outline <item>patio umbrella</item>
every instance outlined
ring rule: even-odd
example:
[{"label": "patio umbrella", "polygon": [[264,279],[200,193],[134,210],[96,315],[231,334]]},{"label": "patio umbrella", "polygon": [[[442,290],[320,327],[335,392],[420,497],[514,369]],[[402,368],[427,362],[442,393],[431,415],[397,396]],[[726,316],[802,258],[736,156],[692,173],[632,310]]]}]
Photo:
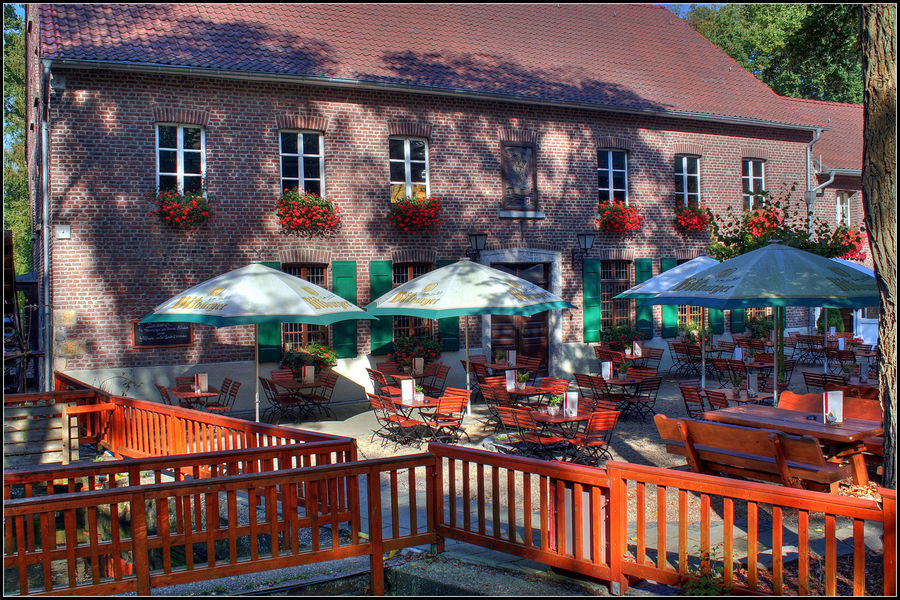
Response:
[{"label": "patio umbrella", "polygon": [[259,421],[259,366],[257,325],[261,323],[280,323],[285,322],[327,325],[344,320],[375,318],[352,303],[321,287],[299,278],[258,263],[254,263],[208,280],[180,293],[159,305],[141,319],[140,323],[165,322],[189,322],[221,327],[253,324],[254,328],[256,377],[255,398],[256,421]]},{"label": "patio umbrella", "polygon": [[[720,263],[719,261],[706,255],[700,255],[695,258],[678,265],[644,281],[615,296],[614,299],[647,299],[667,290],[676,284],[704,269]],[[705,370],[706,360],[705,344],[701,342],[701,386],[705,388]],[[703,307],[701,317],[701,328],[705,326],[706,318],[705,306]]]},{"label": "patio umbrella", "polygon": [[[816,254],[773,242],[766,246],[725,261],[698,272],[649,299],[638,301],[644,305],[669,304],[688,304],[720,309],[736,309],[761,306],[772,306],[776,308],[776,341],[779,334],[777,326],[779,319],[778,311],[787,306],[819,306],[843,308],[854,308],[868,306],[879,303],[879,294],[874,277]],[[773,394],[777,403],[777,351]]]},{"label": "patio umbrella", "polygon": [[[531,282],[499,270],[465,259],[426,273],[395,288],[376,299],[365,307],[372,315],[402,315],[433,319],[474,315],[517,315],[528,316],[547,310],[570,308],[576,307]],[[468,366],[469,354],[468,327],[465,328],[466,366],[466,387],[470,387]]]}]

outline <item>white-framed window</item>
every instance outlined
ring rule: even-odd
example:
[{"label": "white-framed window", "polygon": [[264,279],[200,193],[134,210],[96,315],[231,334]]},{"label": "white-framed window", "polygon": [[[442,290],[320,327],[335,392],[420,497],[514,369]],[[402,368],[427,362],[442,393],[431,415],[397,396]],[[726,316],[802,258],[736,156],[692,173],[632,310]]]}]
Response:
[{"label": "white-framed window", "polygon": [[744,210],[749,211],[754,209],[756,201],[756,195],[765,193],[765,161],[758,159],[743,159],[742,164],[742,176],[743,204]]},{"label": "white-framed window", "polygon": [[205,150],[205,132],[202,127],[176,124],[157,124],[156,130],[157,164],[157,188],[161,191],[175,191],[182,193],[200,191],[203,187],[203,179],[206,171]]},{"label": "white-framed window", "polygon": [[849,191],[838,191],[836,195],[836,225],[850,225],[850,199],[853,193]]},{"label": "white-framed window", "polygon": [[281,190],[298,188],[324,198],[324,162],[323,137],[320,133],[305,131],[280,131]]},{"label": "white-framed window", "polygon": [[700,201],[700,186],[699,157],[690,155],[676,155],[675,160],[675,178],[676,202],[685,206],[692,207],[699,207]]},{"label": "white-framed window", "polygon": [[598,199],[600,202],[615,201],[628,205],[628,169],[627,152],[623,150],[598,150]]},{"label": "white-framed window", "polygon": [[428,164],[429,160],[427,139],[413,138],[390,137],[389,142],[389,159],[391,202],[405,196],[409,197],[428,196],[429,192]]}]

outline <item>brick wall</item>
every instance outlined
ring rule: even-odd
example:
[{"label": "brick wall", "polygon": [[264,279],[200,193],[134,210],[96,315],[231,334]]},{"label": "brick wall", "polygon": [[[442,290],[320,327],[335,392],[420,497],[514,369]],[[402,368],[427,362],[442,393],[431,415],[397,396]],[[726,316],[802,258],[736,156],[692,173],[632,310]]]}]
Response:
[{"label": "brick wall", "polygon": [[[805,145],[811,136],[803,132],[497,102],[244,81],[71,70],[65,73],[66,88],[51,96],[51,223],[72,225],[71,240],[52,239],[54,313],[72,317],[57,321],[56,340],[81,340],[67,358],[67,368],[95,368],[108,365],[135,366],[253,359],[252,328],[195,328],[195,344],[189,348],[138,350],[131,348],[131,322],[182,289],[253,261],[262,248],[262,260],[278,260],[282,253],[300,249],[329,251],[331,260],[356,260],[359,279],[357,305],[369,303],[368,261],[390,259],[396,250],[429,249],[439,260],[464,257],[469,231],[489,231],[488,248],[549,248],[561,251],[563,297],[582,306],[581,275],[572,271],[570,255],[578,231],[596,229],[596,148],[610,137],[628,142],[630,202],[648,215],[642,231],[624,236],[599,234],[591,257],[613,248],[630,247],[636,257],[654,257],[654,274],[659,272],[659,259],[706,246],[706,235],[682,235],[673,227],[673,165],[676,149],[693,148],[702,153],[701,191],[713,211],[740,206],[742,156],[766,157],[767,188],[775,194],[797,181],[799,190],[805,182]],[[214,219],[191,233],[157,228],[146,195],[155,185],[155,119],[175,114],[205,122],[208,190],[221,200]],[[334,238],[306,240],[281,234],[273,210],[279,191],[278,124],[305,123],[324,128],[326,194],[344,210],[343,227]],[[429,133],[430,192],[443,200],[445,225],[434,235],[399,234],[388,224],[388,134],[400,126]],[[499,156],[501,132],[531,131],[537,138],[537,187],[544,220],[499,219],[501,188]],[[560,320],[563,342],[581,341],[581,310],[571,310]],[[368,352],[368,324],[359,322],[359,351]]]}]

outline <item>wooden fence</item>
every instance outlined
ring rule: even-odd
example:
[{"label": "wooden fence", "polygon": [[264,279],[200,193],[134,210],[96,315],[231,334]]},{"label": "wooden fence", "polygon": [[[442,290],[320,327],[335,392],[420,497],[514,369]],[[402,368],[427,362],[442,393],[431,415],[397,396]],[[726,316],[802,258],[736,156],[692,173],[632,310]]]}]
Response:
[{"label": "wooden fence", "polygon": [[[354,439],[298,439],[307,434],[190,411],[96,393],[82,398],[84,435],[136,458],[113,463],[11,471],[4,474],[5,592],[9,594],[147,594],[156,587],[356,556],[369,556],[373,593],[384,594],[383,553],[433,543],[440,552],[444,539],[458,539],[610,582],[613,593],[621,594],[638,578],[673,584],[720,572],[720,581],[738,594],[896,594],[896,492],[881,488],[881,502],[612,461],[603,469],[517,457],[443,444],[430,444],[428,453],[371,461],[356,461]],[[866,581],[866,564],[880,559],[883,584],[878,590]],[[144,454],[199,447],[206,452],[147,459]],[[838,559],[839,544],[850,549],[848,557]],[[95,489],[104,475],[110,489]]]}]

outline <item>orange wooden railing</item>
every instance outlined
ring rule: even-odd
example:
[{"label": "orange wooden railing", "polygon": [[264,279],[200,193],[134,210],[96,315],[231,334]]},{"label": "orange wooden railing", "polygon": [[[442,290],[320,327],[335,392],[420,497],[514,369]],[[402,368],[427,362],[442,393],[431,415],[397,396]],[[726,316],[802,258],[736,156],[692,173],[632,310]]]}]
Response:
[{"label": "orange wooden railing", "polygon": [[[433,519],[434,458],[430,454],[334,465],[324,465],[279,472],[248,474],[29,498],[7,499],[3,510],[7,553],[4,559],[9,593],[105,595],[132,592],[148,596],[152,588],[358,556],[369,556],[374,594],[384,594],[383,553],[406,547],[436,543]],[[400,477],[408,478],[408,497],[401,496]],[[312,546],[300,546],[300,534],[307,531]],[[101,515],[108,515],[110,530],[100,529]],[[64,535],[56,536],[55,523],[64,523]],[[119,525],[121,515],[126,515],[130,528]],[[340,530],[345,529],[350,535],[341,538]]]},{"label": "orange wooden railing", "polygon": [[436,470],[442,485],[436,486],[437,500],[436,530],[442,536],[492,548],[578,573],[605,580],[611,580],[609,547],[610,523],[609,485],[605,470],[583,466],[546,461],[434,443],[428,447],[442,467]]}]

